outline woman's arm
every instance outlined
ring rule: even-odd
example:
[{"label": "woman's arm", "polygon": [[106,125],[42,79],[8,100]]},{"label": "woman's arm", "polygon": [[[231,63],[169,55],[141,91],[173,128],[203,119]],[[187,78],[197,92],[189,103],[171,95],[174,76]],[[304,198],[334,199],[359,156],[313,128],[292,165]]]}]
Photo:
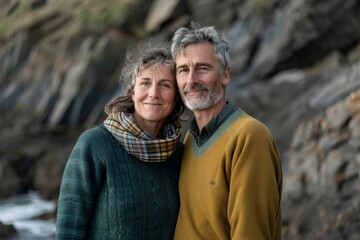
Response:
[{"label": "woman's arm", "polygon": [[92,146],[94,136],[89,131],[81,135],[72,152],[67,163],[64,171],[59,195],[57,216],[56,235],[57,240],[65,239],[69,240],[74,239],[86,239],[87,229],[92,216],[97,193],[96,182],[96,171],[98,171],[95,160],[96,156],[96,152]]}]

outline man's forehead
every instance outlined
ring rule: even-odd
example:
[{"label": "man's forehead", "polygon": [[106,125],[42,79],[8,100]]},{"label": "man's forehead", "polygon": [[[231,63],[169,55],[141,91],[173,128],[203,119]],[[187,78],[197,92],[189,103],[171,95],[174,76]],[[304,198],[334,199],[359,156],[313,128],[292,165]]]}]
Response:
[{"label": "man's forehead", "polygon": [[194,52],[186,52],[180,53],[177,55],[175,60],[176,66],[182,65],[186,65],[190,64],[193,65],[210,63],[215,64],[218,60],[216,56],[215,52],[209,51],[196,52],[192,51]]}]

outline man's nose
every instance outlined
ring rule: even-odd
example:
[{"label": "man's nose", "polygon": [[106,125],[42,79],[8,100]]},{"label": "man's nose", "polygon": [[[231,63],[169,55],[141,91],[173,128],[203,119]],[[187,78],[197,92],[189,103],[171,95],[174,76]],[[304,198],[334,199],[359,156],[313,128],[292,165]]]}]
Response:
[{"label": "man's nose", "polygon": [[190,69],[189,72],[188,76],[187,77],[187,85],[191,85],[197,82],[197,78],[196,71],[194,69]]}]

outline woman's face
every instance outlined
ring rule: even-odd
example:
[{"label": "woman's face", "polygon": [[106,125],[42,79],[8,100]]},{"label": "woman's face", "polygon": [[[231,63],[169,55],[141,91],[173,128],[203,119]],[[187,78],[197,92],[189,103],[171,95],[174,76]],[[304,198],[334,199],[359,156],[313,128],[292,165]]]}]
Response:
[{"label": "woman's face", "polygon": [[140,126],[144,123],[147,125],[151,124],[162,125],[175,106],[175,98],[177,89],[176,84],[175,76],[173,75],[169,66],[165,64],[154,64],[150,66],[141,68],[135,79],[134,92],[132,98],[134,102],[135,111],[134,115],[135,119]]}]

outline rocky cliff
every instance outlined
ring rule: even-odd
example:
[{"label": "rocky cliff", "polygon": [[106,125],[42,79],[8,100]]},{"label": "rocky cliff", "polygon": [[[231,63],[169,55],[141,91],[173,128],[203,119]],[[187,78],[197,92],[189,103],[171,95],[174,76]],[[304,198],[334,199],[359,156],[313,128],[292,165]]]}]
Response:
[{"label": "rocky cliff", "polygon": [[227,36],[231,49],[231,83],[227,91],[229,99],[269,126],[277,141],[283,158],[284,180],[283,206],[284,210],[284,239],[359,239],[360,187],[359,94],[360,82],[360,3],[355,0],[268,0],[221,1],[137,0],[69,0],[65,1],[45,0],[0,0],[0,180],[0,199],[32,189],[39,191],[44,199],[56,199],[64,165],[76,139],[83,130],[101,122],[104,118],[103,105],[112,97],[120,94],[121,90],[118,80],[126,49],[142,40],[154,35],[163,40],[169,40],[174,30],[194,20],[203,25],[213,25]]}]

